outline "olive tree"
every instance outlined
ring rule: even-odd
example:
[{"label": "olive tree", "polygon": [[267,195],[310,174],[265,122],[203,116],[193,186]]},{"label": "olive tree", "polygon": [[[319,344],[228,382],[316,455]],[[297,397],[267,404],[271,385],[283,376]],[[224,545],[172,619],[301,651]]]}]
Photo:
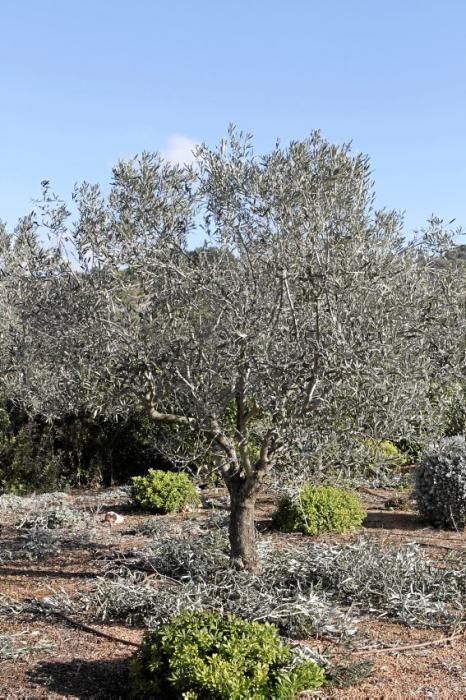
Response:
[{"label": "olive tree", "polygon": [[[23,340],[9,364],[9,393],[22,398],[34,410],[53,415],[85,406],[114,417],[143,402],[151,419],[166,426],[167,443],[196,454],[203,450],[224,480],[230,496],[230,544],[233,563],[253,570],[256,566],[254,513],[257,496],[270,474],[301,470],[310,447],[335,431],[342,436],[404,434],[428,417],[427,395],[433,372],[456,371],[459,360],[456,339],[445,332],[458,323],[455,282],[424,245],[404,242],[400,214],[375,210],[369,160],[361,154],[353,155],[349,145],[335,146],[317,133],[260,157],[255,154],[251,138],[232,129],[217,148],[199,147],[194,166],[173,166],[154,153],[116,165],[109,195],[86,183],[74,190],[75,222],[45,184],[43,201],[36,214],[22,221],[14,239],[19,254],[10,258],[9,275],[17,291],[15,310]],[[205,244],[192,252],[189,242],[191,232],[203,232]],[[424,240],[432,244],[444,235],[430,227]],[[39,244],[44,225],[51,235],[48,243]]]}]

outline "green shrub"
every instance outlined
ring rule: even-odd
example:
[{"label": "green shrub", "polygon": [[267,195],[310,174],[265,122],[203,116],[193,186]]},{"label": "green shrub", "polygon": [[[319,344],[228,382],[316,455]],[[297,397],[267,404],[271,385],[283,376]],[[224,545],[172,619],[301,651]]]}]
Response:
[{"label": "green shrub", "polygon": [[11,432],[4,435],[0,447],[0,490],[17,495],[23,495],[32,491],[42,491],[53,490],[59,483],[59,475],[63,465],[63,454],[58,450],[54,450],[51,432],[37,422],[31,422],[21,426],[16,433]]},{"label": "green shrub", "polygon": [[379,441],[372,438],[365,438],[363,442],[367,447],[374,462],[374,466],[381,465],[385,465],[392,469],[398,469],[408,464],[408,459],[391,440],[385,439]]},{"label": "green shrub", "polygon": [[168,472],[150,469],[145,477],[133,477],[133,497],[142,508],[159,513],[169,513],[179,511],[189,505],[197,505],[200,501],[194,485],[188,475],[184,473]]},{"label": "green shrub", "polygon": [[140,649],[130,662],[130,698],[159,698],[178,700],[292,700],[300,691],[322,686],[325,680],[325,672],[315,663],[309,660],[292,668],[292,654],[290,648],[281,641],[276,626],[266,623],[250,622],[234,616],[210,612],[196,612],[184,611],[156,631],[147,633]]},{"label": "green shrub", "polygon": [[415,471],[415,493],[418,509],[422,518],[434,526],[452,529],[464,529],[466,525],[466,442],[463,436],[444,438],[439,444],[432,447],[425,453]]},{"label": "green shrub", "polygon": [[334,532],[341,533],[361,526],[366,513],[359,499],[351,493],[342,489],[331,486],[317,486],[305,485],[295,497],[286,496],[281,499],[274,517],[275,524],[280,529],[286,532],[300,532],[311,536],[326,532]]},{"label": "green shrub", "polygon": [[76,415],[67,414],[49,421],[39,415],[30,416],[25,410],[0,396],[0,491],[23,493],[59,490],[65,487],[108,485],[127,482],[131,475],[142,474],[149,468],[166,469],[173,466],[161,456],[160,447],[166,437],[161,427],[150,420],[143,411],[134,411],[122,421],[110,421],[100,416],[94,417],[84,413]]}]

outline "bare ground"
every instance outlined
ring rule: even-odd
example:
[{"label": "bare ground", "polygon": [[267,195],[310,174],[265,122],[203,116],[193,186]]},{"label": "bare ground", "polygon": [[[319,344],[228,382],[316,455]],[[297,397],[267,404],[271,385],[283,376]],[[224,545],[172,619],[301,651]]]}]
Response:
[{"label": "bare ground", "polygon": [[[23,612],[0,616],[0,635],[10,635],[18,651],[17,658],[2,658],[0,640],[0,698],[125,698],[127,662],[142,638],[143,630],[124,625],[105,625],[92,620],[76,619],[77,625],[60,616]],[[384,619],[366,618],[364,622],[365,647],[379,647],[355,652],[323,640],[308,643],[337,662],[371,659],[375,665],[370,676],[351,688],[322,690],[317,696],[339,698],[466,698],[466,640],[462,631],[450,641],[445,641],[445,633],[435,630],[415,629]],[[15,513],[2,514],[0,529],[0,548],[17,550],[18,556],[0,564],[0,594],[20,602],[35,599],[47,600],[50,595],[62,592],[72,596],[91,590],[96,576],[103,574],[107,565],[104,554],[113,548],[121,549],[139,547],[144,540],[134,529],[147,516],[125,508],[110,492],[89,493],[68,498],[69,504],[81,509],[99,503],[92,517],[93,541],[87,544],[72,539],[58,552],[37,561],[24,560],[21,550],[21,532],[14,527]],[[453,552],[466,559],[466,537],[464,533],[437,531],[422,525],[418,520],[409,501],[395,502],[392,507],[404,510],[387,510],[394,492],[377,489],[363,489],[360,493],[369,512],[364,528],[366,536],[388,543],[418,542],[430,557],[440,562]],[[275,500],[270,494],[259,503],[257,516],[259,528],[268,528]],[[103,519],[108,508],[124,514],[124,523],[112,526]],[[302,536],[273,533],[278,545],[298,541]],[[353,536],[319,538],[324,541],[343,541]],[[394,651],[380,651],[380,646],[398,648]],[[206,517],[206,510],[200,510],[196,515],[200,518]],[[78,626],[80,621],[96,632]],[[406,650],[401,647],[419,645]]]}]

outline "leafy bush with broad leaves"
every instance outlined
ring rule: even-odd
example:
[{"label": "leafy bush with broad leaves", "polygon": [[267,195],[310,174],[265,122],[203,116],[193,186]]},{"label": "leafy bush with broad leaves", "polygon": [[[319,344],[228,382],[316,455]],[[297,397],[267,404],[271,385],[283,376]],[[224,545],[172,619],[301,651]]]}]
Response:
[{"label": "leafy bush with broad leaves", "polygon": [[180,511],[189,506],[196,506],[200,500],[195,487],[188,475],[184,473],[176,473],[150,469],[145,477],[140,476],[132,478],[133,486],[132,491],[133,497],[142,508],[163,514]]},{"label": "leafy bush with broad leaves", "polygon": [[462,436],[454,436],[443,440],[429,449],[422,458],[415,471],[415,493],[418,509],[422,518],[434,526],[450,529],[464,529],[466,525],[466,439]]},{"label": "leafy bush with broad leaves", "polygon": [[205,611],[201,612],[184,611],[154,632],[147,633],[140,649],[130,662],[130,697],[200,700],[292,700],[301,691],[321,687],[325,681],[325,672],[314,662],[309,660],[293,664],[292,650],[279,639],[277,627],[267,623],[250,622],[234,616]]},{"label": "leafy bush with broad leaves", "polygon": [[348,491],[332,486],[317,486],[305,485],[295,497],[284,496],[280,501],[274,517],[274,522],[279,529],[288,532],[299,532],[312,536],[327,532],[333,532],[342,533],[361,526],[366,515],[363,505],[357,497]]}]

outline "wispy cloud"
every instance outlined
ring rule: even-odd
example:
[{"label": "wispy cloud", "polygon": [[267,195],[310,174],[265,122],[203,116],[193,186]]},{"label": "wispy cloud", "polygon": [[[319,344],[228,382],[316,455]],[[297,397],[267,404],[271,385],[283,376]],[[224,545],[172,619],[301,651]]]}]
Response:
[{"label": "wispy cloud", "polygon": [[194,160],[193,150],[196,148],[197,144],[194,140],[182,134],[172,134],[169,138],[166,146],[162,151],[162,156],[166,159],[173,163],[180,164],[191,164]]}]

